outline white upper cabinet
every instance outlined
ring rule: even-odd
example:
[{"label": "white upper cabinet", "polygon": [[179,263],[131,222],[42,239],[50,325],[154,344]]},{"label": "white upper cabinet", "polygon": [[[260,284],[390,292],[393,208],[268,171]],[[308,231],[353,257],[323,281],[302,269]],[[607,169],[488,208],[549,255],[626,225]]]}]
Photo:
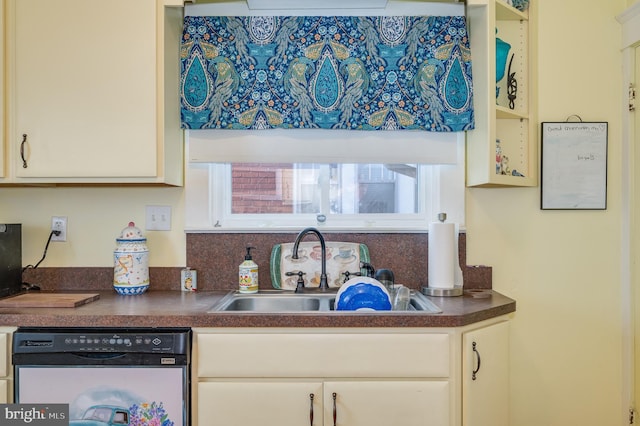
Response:
[{"label": "white upper cabinet", "polygon": [[6,0],[7,79],[9,113],[7,151],[9,157],[6,183],[152,183],[182,185],[183,133],[180,127],[178,87],[179,71],[179,45],[182,27],[182,0]]},{"label": "white upper cabinet", "polygon": [[[523,12],[509,5],[503,0],[467,0],[472,56],[476,129],[467,133],[467,186],[536,186],[538,182],[538,163],[537,128],[533,90],[535,75],[532,71],[535,57],[534,34],[535,1]],[[500,56],[496,44],[496,38],[508,50],[504,61],[496,61],[496,56]],[[496,82],[497,77],[502,76],[501,80]],[[502,62],[497,67],[496,62]]]},{"label": "white upper cabinet", "polygon": [[4,142],[5,138],[4,123],[5,116],[4,111],[4,100],[5,96],[4,89],[4,20],[4,0],[0,0],[0,182],[5,176],[5,169],[4,165],[5,161],[4,152]]}]

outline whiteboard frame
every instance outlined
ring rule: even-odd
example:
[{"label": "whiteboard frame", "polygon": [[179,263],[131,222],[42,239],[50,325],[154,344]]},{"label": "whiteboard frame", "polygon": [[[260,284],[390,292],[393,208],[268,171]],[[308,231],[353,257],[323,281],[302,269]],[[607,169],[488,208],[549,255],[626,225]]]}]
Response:
[{"label": "whiteboard frame", "polygon": [[[541,200],[540,209],[545,210],[606,210],[607,204],[608,122],[541,122]],[[582,132],[590,133],[592,129],[596,133],[582,142],[576,139],[576,132]],[[586,168],[582,170],[570,167],[577,161],[585,161]],[[563,175],[567,176],[567,170],[571,170],[571,179],[562,179]],[[584,186],[585,181],[593,185]]]}]

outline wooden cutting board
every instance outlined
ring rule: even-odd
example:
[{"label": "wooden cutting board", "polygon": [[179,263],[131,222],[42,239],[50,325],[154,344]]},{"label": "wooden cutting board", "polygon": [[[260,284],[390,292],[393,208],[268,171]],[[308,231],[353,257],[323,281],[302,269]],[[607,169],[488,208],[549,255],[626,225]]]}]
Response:
[{"label": "wooden cutting board", "polygon": [[72,308],[86,304],[99,299],[99,294],[93,293],[27,293],[0,300],[0,307],[20,308],[39,307],[46,307],[44,308],[57,307]]}]

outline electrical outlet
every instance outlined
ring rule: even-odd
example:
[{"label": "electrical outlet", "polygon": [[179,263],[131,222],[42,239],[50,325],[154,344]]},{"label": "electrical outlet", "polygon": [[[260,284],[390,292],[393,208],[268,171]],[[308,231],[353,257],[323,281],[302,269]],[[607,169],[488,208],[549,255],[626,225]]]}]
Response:
[{"label": "electrical outlet", "polygon": [[156,206],[146,205],[146,230],[167,231],[171,231],[171,206]]},{"label": "electrical outlet", "polygon": [[51,241],[65,242],[67,239],[67,217],[63,216],[53,216],[51,223],[51,231],[59,231],[60,233],[59,235],[53,234],[51,237]]}]

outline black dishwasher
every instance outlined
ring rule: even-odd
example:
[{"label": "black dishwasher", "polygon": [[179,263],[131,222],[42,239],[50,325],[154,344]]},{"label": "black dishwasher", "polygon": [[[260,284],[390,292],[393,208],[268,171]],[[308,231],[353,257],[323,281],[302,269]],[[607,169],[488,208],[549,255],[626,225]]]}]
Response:
[{"label": "black dishwasher", "polygon": [[189,402],[191,330],[183,328],[39,328],[21,327],[13,335],[14,394],[16,403],[51,404],[55,403],[68,404],[70,425],[91,421],[100,421],[109,424],[141,424],[143,420],[149,424],[189,426]]}]

